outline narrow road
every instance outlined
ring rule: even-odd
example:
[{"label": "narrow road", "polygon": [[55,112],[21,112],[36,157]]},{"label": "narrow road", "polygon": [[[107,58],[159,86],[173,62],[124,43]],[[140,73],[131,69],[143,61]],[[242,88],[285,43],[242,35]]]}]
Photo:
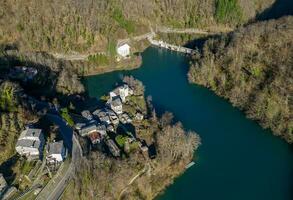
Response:
[{"label": "narrow road", "polygon": [[63,119],[56,115],[48,114],[48,118],[59,126],[61,130],[61,132],[63,136],[65,146],[66,146],[71,154],[71,161],[67,169],[65,168],[60,170],[60,168],[57,173],[39,194],[36,199],[39,200],[54,200],[59,199],[75,172],[76,167],[80,162],[80,160],[82,156],[82,150],[80,145],[74,134],[73,130],[68,126],[66,124],[63,120]]}]

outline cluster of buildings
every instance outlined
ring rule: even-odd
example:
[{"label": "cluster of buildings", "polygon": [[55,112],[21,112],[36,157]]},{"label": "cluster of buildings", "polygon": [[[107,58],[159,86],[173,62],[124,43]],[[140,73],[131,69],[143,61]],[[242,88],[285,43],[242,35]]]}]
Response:
[{"label": "cluster of buildings", "polygon": [[[76,130],[79,132],[80,136],[89,138],[92,144],[102,143],[106,145],[113,156],[117,157],[120,156],[120,150],[115,141],[109,137],[108,133],[114,133],[117,128],[119,124],[126,124],[131,123],[133,119],[129,116],[127,112],[123,109],[128,97],[132,96],[134,92],[132,88],[131,88],[126,84],[123,85],[118,87],[113,90],[114,91],[109,92],[109,98],[106,103],[105,107],[96,110],[92,113],[86,110],[81,113],[83,117],[87,120],[87,123],[79,123],[75,125]],[[134,117],[137,120],[142,120],[144,115],[140,114]],[[137,139],[133,138],[134,139],[130,141],[134,141]],[[133,137],[132,135],[129,137]]]},{"label": "cluster of buildings", "polygon": [[[15,148],[18,154],[25,157],[29,160],[33,160],[40,159],[42,158],[43,154],[44,147],[46,142],[45,141],[44,135],[42,129],[35,128],[33,127],[27,126],[25,130],[23,130],[18,139]],[[66,149],[64,145],[62,139],[61,141],[49,143],[47,144],[46,153],[46,160],[47,164],[59,164],[65,159],[66,155]]]}]

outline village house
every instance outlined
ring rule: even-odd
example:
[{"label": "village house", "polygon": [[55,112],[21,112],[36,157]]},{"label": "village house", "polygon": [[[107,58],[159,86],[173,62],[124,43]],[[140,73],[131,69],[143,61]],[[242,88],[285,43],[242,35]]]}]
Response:
[{"label": "village house", "polygon": [[93,112],[93,116],[94,114],[100,121],[100,122],[105,124],[106,125],[110,125],[111,123],[110,118],[108,114],[107,109],[97,109],[97,110]]},{"label": "village house", "polygon": [[130,53],[130,46],[126,43],[122,45],[117,47],[116,51],[119,57],[125,58],[129,57]]},{"label": "village house", "polygon": [[119,115],[119,118],[122,124],[131,123],[132,121],[130,117],[127,113],[122,113],[124,114]]},{"label": "village house", "polygon": [[8,187],[7,183],[4,177],[3,178],[3,174],[0,174],[0,200],[3,194],[4,195],[5,192]]},{"label": "village house", "polygon": [[81,115],[86,119],[90,121],[93,120],[93,117],[91,113],[89,112],[91,111],[85,110],[81,112]]},{"label": "village house", "polygon": [[45,143],[44,136],[41,129],[29,128],[28,126],[20,135],[16,144],[16,150],[20,155],[25,156],[29,159],[34,159],[38,158],[42,151],[44,143]]},{"label": "village house", "polygon": [[55,142],[48,144],[47,149],[47,153],[46,160],[48,164],[57,164],[63,162],[63,161],[66,157],[66,150],[63,141],[57,141],[59,142]]},{"label": "village house", "polygon": [[83,137],[87,136],[92,133],[97,132],[97,125],[94,123],[90,124],[89,124],[83,127],[79,130],[79,134]]},{"label": "village house", "polygon": [[103,138],[107,133],[106,126],[102,124],[98,124],[96,128],[96,130]]},{"label": "village house", "polygon": [[126,101],[126,97],[133,95],[133,90],[126,84],[122,85],[124,86],[120,86],[115,89],[109,93],[110,99],[112,102],[113,98],[120,97],[122,102],[125,103]]},{"label": "village house", "polygon": [[120,115],[118,114],[122,114],[123,110],[122,106],[122,102],[120,98],[118,97],[115,98],[108,102],[107,103],[112,110],[117,114]]},{"label": "village house", "polygon": [[108,115],[110,118],[112,124],[114,125],[118,125],[119,124],[119,120],[118,116],[115,114],[116,113],[111,110],[107,109]]},{"label": "village house", "polygon": [[144,117],[142,113],[138,112],[137,112],[135,116],[135,119],[140,121],[144,119]]},{"label": "village house", "polygon": [[80,135],[83,137],[87,136],[91,141],[93,145],[99,142],[104,138],[107,133],[107,130],[105,125],[103,124],[97,124],[93,123],[83,127],[79,130]]},{"label": "village house", "polygon": [[120,156],[120,150],[113,140],[111,139],[107,139],[105,142],[109,148],[110,151],[113,156],[118,157]]},{"label": "village house", "polygon": [[93,133],[89,135],[88,136],[88,137],[90,140],[92,144],[96,144],[101,142],[102,138],[101,135],[96,132],[94,133]]},{"label": "village house", "polygon": [[107,126],[107,131],[114,132],[115,131],[114,126],[110,124],[110,125]]}]

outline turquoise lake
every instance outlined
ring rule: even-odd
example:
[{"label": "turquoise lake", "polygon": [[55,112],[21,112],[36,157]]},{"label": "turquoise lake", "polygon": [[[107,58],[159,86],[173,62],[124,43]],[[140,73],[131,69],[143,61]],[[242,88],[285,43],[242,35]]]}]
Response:
[{"label": "turquoise lake", "polygon": [[187,79],[188,63],[188,58],[184,55],[156,48],[150,47],[142,53],[143,63],[139,69],[128,71],[120,71],[87,77],[84,81],[88,92],[91,97],[98,97],[106,93],[113,88],[123,75],[132,75],[144,83],[146,91],[146,96],[151,95],[157,112],[169,111],[173,113],[176,120],[181,121],[186,129],[196,131],[202,139],[202,144],[196,154],[196,165],[192,166],[159,196],[157,200],[186,200],[190,199],[201,200],[293,200],[293,147],[281,139],[272,135],[270,131],[262,129],[257,123],[246,118],[244,114],[228,102],[207,89],[200,86],[189,84]]}]

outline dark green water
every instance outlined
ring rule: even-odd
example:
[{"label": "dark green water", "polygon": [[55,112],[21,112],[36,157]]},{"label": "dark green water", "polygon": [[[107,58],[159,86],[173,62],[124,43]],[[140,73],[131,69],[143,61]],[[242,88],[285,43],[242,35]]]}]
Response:
[{"label": "dark green water", "polygon": [[97,97],[109,91],[122,75],[130,74],[144,82],[146,89],[146,94],[152,96],[157,111],[167,110],[173,112],[177,120],[181,121],[186,128],[198,132],[202,139],[202,145],[197,152],[197,163],[176,180],[158,199],[163,200],[183,200],[187,199],[208,200],[293,200],[293,148],[277,137],[272,136],[270,132],[262,129],[257,123],[246,118],[243,113],[224,100],[205,88],[189,84],[186,75],[188,68],[188,61],[185,56],[165,50],[149,48],[143,54],[143,64],[141,68],[127,72],[123,71],[88,77],[85,81],[90,96]]}]

